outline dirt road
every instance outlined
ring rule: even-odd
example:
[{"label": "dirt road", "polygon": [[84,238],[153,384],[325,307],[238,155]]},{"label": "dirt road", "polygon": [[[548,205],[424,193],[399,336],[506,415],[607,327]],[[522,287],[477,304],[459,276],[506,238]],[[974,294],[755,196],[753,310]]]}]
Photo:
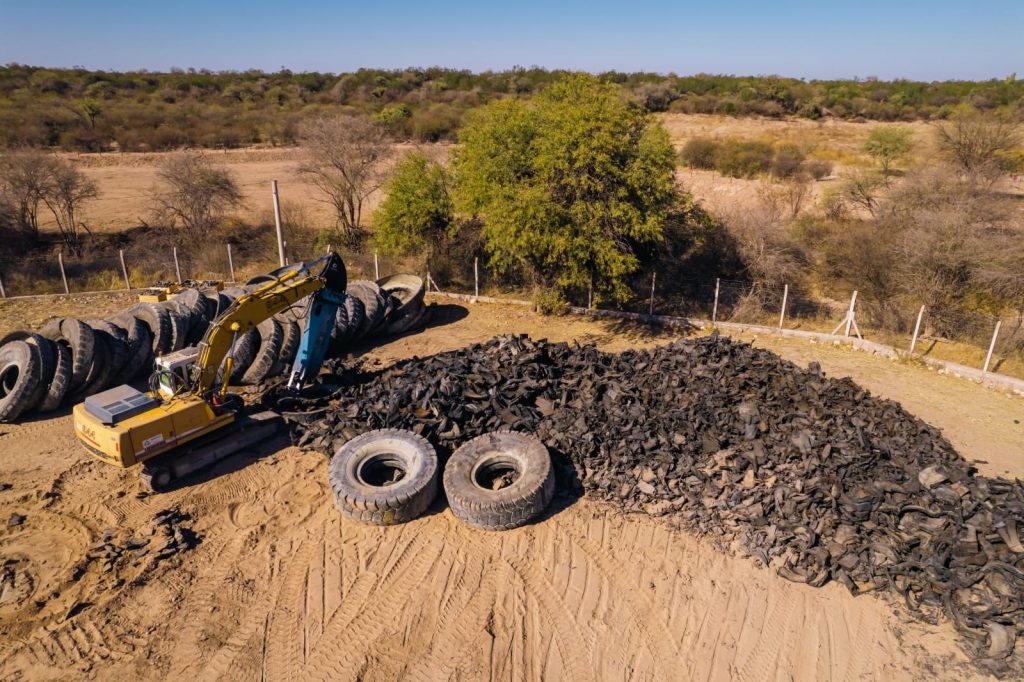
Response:
[{"label": "dirt road", "polygon": [[[334,680],[841,679],[966,679],[978,674],[958,649],[951,625],[914,622],[900,607],[873,595],[854,598],[837,584],[815,589],[790,583],[702,539],[672,529],[660,519],[620,514],[610,507],[561,495],[541,522],[499,535],[469,530],[438,501],[427,516],[400,527],[378,529],[343,520],[330,504],[325,457],[288,448],[282,439],[234,457],[169,494],[145,496],[135,475],[91,460],[74,443],[69,415],[0,428],[0,679],[330,679]],[[1024,402],[919,368],[805,342],[756,340],[799,363],[818,358],[830,375],[850,374],[876,393],[898,400],[945,430],[967,458],[987,460],[983,472],[1024,474]],[[610,350],[664,342],[672,337],[575,318],[541,318],[516,307],[443,305],[430,329],[375,349],[368,355],[378,363],[455,348],[502,333],[523,331],[537,338],[590,340]],[[199,540],[193,549],[157,552],[154,514],[180,509],[179,535]],[[125,550],[117,558],[89,558],[106,539]],[[25,519],[8,527],[12,513]]]}]

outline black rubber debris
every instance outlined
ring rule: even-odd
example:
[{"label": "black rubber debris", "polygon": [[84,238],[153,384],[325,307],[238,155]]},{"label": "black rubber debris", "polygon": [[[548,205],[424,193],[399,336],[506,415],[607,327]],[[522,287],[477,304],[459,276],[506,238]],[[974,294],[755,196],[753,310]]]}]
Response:
[{"label": "black rubber debris", "polygon": [[366,372],[335,360],[332,381],[345,387],[318,417],[292,426],[297,445],[329,454],[360,433],[381,428],[409,429],[427,438],[444,457],[468,439],[503,428],[537,434],[565,466],[571,466],[586,495],[613,503],[626,510],[656,515],[745,553],[790,580],[816,587],[838,580],[856,595],[881,590],[895,596],[919,617],[930,620],[943,611],[963,636],[964,647],[988,672],[1016,677],[1024,671],[1024,644],[1014,649],[1024,625],[1024,549],[1018,529],[1024,525],[1024,485],[1018,480],[980,477],[937,430],[908,413],[896,402],[876,398],[849,379],[828,379],[816,365],[805,370],[765,350],[713,336],[613,355],[594,348],[508,336],[453,352],[401,362],[381,372]]}]

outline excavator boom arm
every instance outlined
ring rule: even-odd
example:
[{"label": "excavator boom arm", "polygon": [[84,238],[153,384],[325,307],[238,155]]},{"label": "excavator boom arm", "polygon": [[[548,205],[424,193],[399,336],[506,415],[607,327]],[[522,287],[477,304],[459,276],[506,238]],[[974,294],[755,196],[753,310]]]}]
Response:
[{"label": "excavator boom arm", "polygon": [[[197,359],[192,393],[205,397],[215,387],[219,370],[238,338],[264,321],[294,305],[306,297],[327,287],[333,291],[345,291],[345,270],[341,258],[335,254],[329,254],[293,272],[289,272],[251,292],[240,297],[210,326],[199,345],[200,352]],[[313,274],[311,268],[322,263],[326,265],[321,273]]]}]

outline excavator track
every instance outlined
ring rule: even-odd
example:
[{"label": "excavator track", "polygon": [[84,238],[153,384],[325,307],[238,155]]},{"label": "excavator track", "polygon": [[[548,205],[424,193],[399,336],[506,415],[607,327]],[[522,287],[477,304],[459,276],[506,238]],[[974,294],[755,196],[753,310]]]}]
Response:
[{"label": "excavator track", "polygon": [[265,440],[276,434],[283,422],[279,413],[267,410],[247,415],[242,414],[229,426],[145,462],[140,473],[140,478],[145,488],[154,494],[173,488],[176,481],[200,469],[208,467],[245,448]]}]

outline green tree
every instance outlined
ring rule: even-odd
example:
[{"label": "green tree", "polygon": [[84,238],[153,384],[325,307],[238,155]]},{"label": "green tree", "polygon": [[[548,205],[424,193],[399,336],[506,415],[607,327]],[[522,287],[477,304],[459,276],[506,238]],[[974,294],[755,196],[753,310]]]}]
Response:
[{"label": "green tree", "polygon": [[414,152],[399,160],[387,188],[387,196],[373,214],[374,242],[382,252],[399,255],[426,254],[428,263],[437,255],[447,242],[454,228],[454,207],[450,191],[452,180],[449,171],[420,152]]},{"label": "green tree", "polygon": [[641,109],[623,97],[618,87],[587,75],[572,74],[531,99],[495,101],[471,113],[459,136],[461,145],[455,152],[456,204],[460,211],[483,220],[483,236],[491,264],[499,270],[522,267],[532,278],[535,289],[554,288],[562,290],[592,286],[595,293],[622,299],[629,293],[624,280],[639,267],[633,247],[663,239],[663,223],[675,197],[673,180],[674,153],[666,132]]},{"label": "green tree", "polygon": [[912,132],[904,127],[880,126],[874,128],[870,131],[862,149],[878,162],[881,166],[883,175],[888,176],[893,163],[905,157],[913,148]]}]

